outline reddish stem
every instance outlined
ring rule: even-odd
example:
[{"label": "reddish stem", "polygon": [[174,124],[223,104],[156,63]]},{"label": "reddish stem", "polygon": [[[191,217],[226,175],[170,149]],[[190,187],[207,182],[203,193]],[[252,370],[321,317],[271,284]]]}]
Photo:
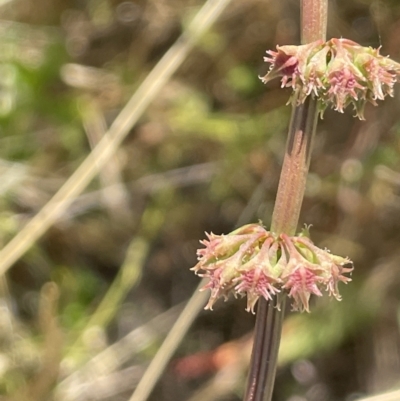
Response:
[{"label": "reddish stem", "polygon": [[312,142],[316,126],[318,113],[316,99],[308,97],[304,103],[294,108],[292,114],[285,153],[271,225],[271,231],[278,233],[284,232],[289,235],[293,235],[296,230],[298,222],[305,189],[311,154]]},{"label": "reddish stem", "polygon": [[[316,98],[310,97],[301,106],[293,106],[292,115],[285,154],[271,226],[271,230],[278,234],[284,232],[289,235],[293,235],[297,228],[301,206],[304,194],[309,165],[313,139],[315,133],[318,113]],[[273,302],[268,302],[264,299],[259,300],[248,382],[244,401],[271,401],[277,366],[277,362],[285,304],[285,295],[280,295],[276,301],[281,305],[279,310]],[[327,0],[301,0],[301,24],[302,28],[301,35],[303,44],[321,39],[326,40],[327,13]]]},{"label": "reddish stem", "polygon": [[301,40],[302,44],[304,44],[320,40],[326,41],[327,20],[328,6],[328,0],[302,0],[301,5]]}]

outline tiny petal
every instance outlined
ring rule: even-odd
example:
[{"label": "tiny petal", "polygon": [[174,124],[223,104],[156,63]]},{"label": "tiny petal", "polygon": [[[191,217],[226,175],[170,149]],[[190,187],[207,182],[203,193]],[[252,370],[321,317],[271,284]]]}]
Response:
[{"label": "tiny petal", "polygon": [[235,281],[240,284],[236,285],[235,290],[240,294],[247,293],[248,304],[247,305],[247,311],[254,313],[254,307],[259,297],[261,296],[268,300],[272,299],[272,296],[279,292],[279,289],[273,286],[281,281],[278,277],[281,272],[276,270],[271,263],[277,262],[275,256],[278,245],[271,236],[263,244],[259,252],[251,259],[239,269],[241,274]]},{"label": "tiny petal", "polygon": [[210,288],[211,292],[210,299],[204,309],[208,309],[212,310],[213,305],[218,298],[222,296],[226,299],[229,288],[220,285],[220,278],[222,269],[220,268],[200,276],[209,278],[209,282],[205,286],[200,289],[200,291],[204,291]]},{"label": "tiny petal", "polygon": [[342,40],[332,40],[335,45],[335,56],[328,66],[327,73],[327,77],[329,84],[329,88],[327,92],[327,96],[331,103],[335,106],[335,110],[342,112],[345,107],[351,102],[360,98],[365,98],[367,88],[365,84],[366,79],[358,68],[352,62],[352,56],[342,45]]},{"label": "tiny petal", "polygon": [[379,50],[377,50],[378,55],[373,55],[366,52],[356,56],[355,61],[358,64],[364,69],[370,83],[370,89],[372,92],[373,99],[383,100],[386,95],[393,96],[393,87],[396,82],[399,71],[399,64],[394,62],[379,55]]},{"label": "tiny petal", "polygon": [[288,277],[286,284],[281,288],[289,289],[289,297],[292,297],[294,299],[294,303],[292,304],[293,310],[304,311],[309,312],[309,299],[311,294],[314,294],[318,296],[323,296],[317,285],[320,279],[313,271],[302,266],[300,266],[292,272]]},{"label": "tiny petal", "polygon": [[306,67],[305,72],[304,84],[305,86],[305,91],[302,91],[306,97],[312,93],[316,96],[325,90],[325,86],[324,79],[326,70],[326,66],[328,55],[331,51],[328,46],[324,46],[321,50],[316,53],[310,60]]},{"label": "tiny petal", "polygon": [[238,294],[245,293],[247,294],[247,306],[246,310],[254,313],[254,307],[260,296],[264,297],[267,300],[271,300],[274,295],[281,291],[272,285],[274,281],[263,272],[262,269],[254,269],[245,272],[238,278],[239,283],[235,288]]},{"label": "tiny petal", "polygon": [[[303,237],[299,237],[295,240],[305,245],[313,252],[321,266],[328,274],[326,282],[327,287],[329,294],[333,296],[340,301],[341,297],[338,290],[338,284],[340,281],[346,284],[352,279],[344,275],[353,271],[352,263],[350,259],[331,254],[327,250],[323,250],[315,246],[310,239]],[[346,266],[352,266],[350,267],[344,267]]]},{"label": "tiny petal", "polygon": [[281,237],[286,251],[289,255],[289,259],[286,267],[281,277],[284,281],[282,288],[289,290],[289,297],[293,298],[294,301],[292,305],[293,310],[305,311],[309,312],[309,300],[311,293],[321,297],[322,293],[318,287],[328,282],[323,267],[310,261],[302,254],[299,251],[294,244],[293,239],[282,233]]}]

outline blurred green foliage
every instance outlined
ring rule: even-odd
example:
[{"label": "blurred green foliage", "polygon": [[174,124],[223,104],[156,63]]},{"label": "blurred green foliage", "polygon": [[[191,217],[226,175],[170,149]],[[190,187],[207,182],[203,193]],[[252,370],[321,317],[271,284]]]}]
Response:
[{"label": "blurred green foliage", "polygon": [[[245,2],[233,1],[212,29],[206,33],[132,130],[116,154],[87,189],[45,235],[0,281],[0,401],[47,400],[128,400],[137,381],[176,317],[162,314],[190,297],[199,281],[188,269],[195,264],[197,246],[205,231],[219,233],[231,231],[239,220],[244,223],[261,219],[268,226],[274,202],[289,121],[288,89],[280,89],[278,82],[263,86],[257,77],[268,69],[262,61],[265,50],[299,41],[298,1],[249,0]],[[11,0],[0,5],[0,166],[1,180],[0,242],[3,246],[36,214],[87,156],[142,81],[178,37],[202,2],[174,0],[89,0],[75,3],[61,0]],[[400,240],[400,181],[399,98],[397,89],[394,99],[366,110],[366,123],[353,119],[351,110],[342,115],[328,110],[319,126],[300,223],[312,224],[311,234],[315,242],[355,261],[354,282],[344,289],[341,305],[315,299],[311,315],[288,314],[283,335],[280,371],[275,394],[276,401],[327,401],[356,399],[357,394],[376,392],[400,385],[400,269],[398,245]],[[205,387],[230,360],[227,355],[240,355],[245,348],[239,340],[253,329],[254,317],[245,313],[243,300],[230,300],[199,316],[151,398],[159,400],[186,400]],[[382,46],[382,52],[400,60],[400,4],[396,1],[339,1],[331,1],[328,36],[346,37],[366,45]],[[208,399],[239,400],[247,365],[241,362],[238,383]],[[155,324],[143,326],[157,317]],[[137,241],[146,245],[136,248]]]}]

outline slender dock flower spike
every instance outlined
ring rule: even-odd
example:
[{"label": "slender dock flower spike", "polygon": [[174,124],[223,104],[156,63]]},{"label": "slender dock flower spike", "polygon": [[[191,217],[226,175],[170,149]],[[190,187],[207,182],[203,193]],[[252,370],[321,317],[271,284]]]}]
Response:
[{"label": "slender dock flower spike", "polygon": [[247,310],[254,313],[255,304],[260,297],[270,300],[273,296],[282,291],[286,291],[289,297],[293,299],[292,306],[294,310],[309,312],[309,300],[311,295],[322,296],[323,290],[338,300],[342,299],[337,288],[340,281],[346,283],[352,280],[345,275],[353,270],[351,261],[347,258],[343,258],[332,254],[315,246],[307,236],[308,232],[304,230],[300,235],[291,237],[284,234],[277,236],[258,224],[248,224],[226,235],[207,234],[208,239],[200,242],[206,247],[197,251],[198,263],[192,269],[200,276],[210,279],[202,290],[211,289],[211,296],[205,309],[212,309],[214,303],[220,297],[227,298],[228,294],[232,293],[236,296],[247,295]]},{"label": "slender dock flower spike", "polygon": [[281,77],[282,87],[292,87],[298,103],[302,104],[307,96],[314,95],[318,100],[321,113],[328,107],[333,107],[336,111],[343,112],[347,106],[353,105],[358,118],[364,119],[364,107],[367,102],[377,105],[376,100],[382,100],[388,95],[393,97],[393,87],[400,77],[400,64],[379,54],[379,49],[365,47],[347,39],[334,39],[324,42],[320,40],[309,44],[297,46],[277,46],[277,51],[267,51],[268,56],[264,57],[264,61],[271,63],[270,70],[261,80],[266,83],[277,77]]}]

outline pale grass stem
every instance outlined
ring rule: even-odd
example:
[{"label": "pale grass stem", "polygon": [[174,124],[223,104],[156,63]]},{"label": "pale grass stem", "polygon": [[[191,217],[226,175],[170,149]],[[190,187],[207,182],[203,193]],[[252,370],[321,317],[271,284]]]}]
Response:
[{"label": "pale grass stem", "polygon": [[18,233],[0,252],[0,275],[4,274],[54,223],[68,208],[76,197],[80,194],[107,163],[114,154],[132,128],[137,122],[143,113],[176,71],[193,48],[198,39],[209,29],[232,0],[208,0],[194,18],[189,26],[152,70],[119,114],[101,140],[93,150],[53,197],[49,201]]},{"label": "pale grass stem", "polygon": [[[55,222],[68,208],[77,196],[81,194],[91,181],[110,160],[132,128],[186,58],[199,39],[213,24],[232,0],[208,0],[196,15],[188,27],[152,70],[119,114],[111,126],[92,151],[59,190],[50,200],[18,233],[0,252],[0,275],[4,274]],[[133,395],[132,400],[146,399],[166,364],[205,302],[206,294],[196,291],[167,337]]]}]

